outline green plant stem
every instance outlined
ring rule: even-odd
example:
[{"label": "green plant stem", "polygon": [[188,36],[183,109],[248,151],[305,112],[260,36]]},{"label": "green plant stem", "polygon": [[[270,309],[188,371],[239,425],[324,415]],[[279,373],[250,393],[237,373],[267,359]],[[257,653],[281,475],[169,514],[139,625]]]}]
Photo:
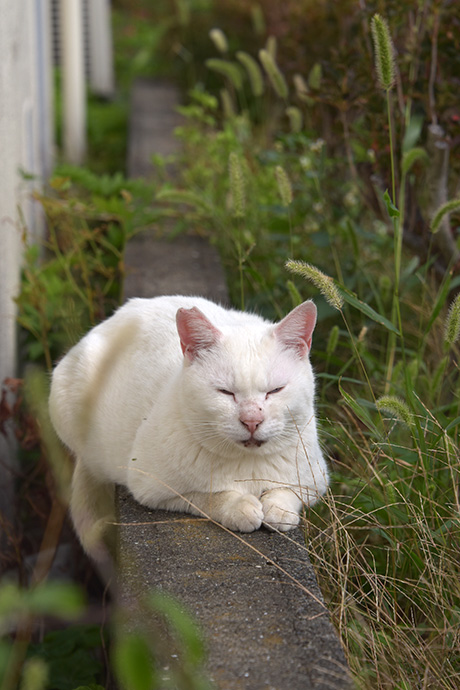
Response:
[{"label": "green plant stem", "polygon": [[[402,252],[402,236],[403,218],[400,211],[399,217],[393,217],[394,239],[394,262],[395,266],[394,285],[391,320],[393,325],[397,326],[401,335],[401,321],[399,305],[400,287],[401,256]],[[387,115],[389,131],[390,160],[391,176],[392,196],[391,200],[394,206],[396,206],[396,181],[394,155],[394,142],[391,112],[391,107],[390,90],[387,88],[386,93]],[[389,392],[394,365],[396,349],[396,334],[390,332],[388,344],[388,354],[386,374],[385,393]],[[405,185],[405,178],[403,177],[403,182]]]},{"label": "green plant stem", "polygon": [[44,314],[40,314],[41,318],[41,329],[40,340],[42,344],[44,353],[45,360],[47,371],[51,372],[53,368],[53,363],[49,345],[49,329],[46,318]]},{"label": "green plant stem", "polygon": [[293,232],[293,228],[290,204],[287,209],[289,225],[289,238],[290,252],[291,258],[295,259],[294,251]]},{"label": "green plant stem", "polygon": [[242,244],[243,239],[241,225],[239,225],[239,238],[237,242],[238,265],[238,269],[240,286],[240,307],[243,312],[245,307],[244,290],[244,262]]},{"label": "green plant stem", "polygon": [[241,309],[243,312],[245,308],[244,291],[244,281],[243,260],[241,254],[241,250],[239,250],[239,268],[240,290],[240,301]]},{"label": "green plant stem", "polygon": [[394,153],[393,132],[391,112],[391,106],[390,91],[391,90],[387,89],[386,94],[387,114],[389,129],[390,160],[391,171],[392,191],[392,201],[396,206],[396,178],[395,174]]},{"label": "green plant stem", "polygon": [[19,683],[22,670],[25,662],[28,649],[32,635],[33,620],[29,615],[18,630],[13,644],[11,648],[8,664],[6,668],[0,690],[17,690]]},{"label": "green plant stem", "polygon": [[343,310],[340,310],[341,315],[350,339],[351,344],[357,360],[358,361],[372,398],[375,404],[376,400],[376,397],[370,380],[367,371],[356,344],[355,338],[349,326],[344,313]]}]

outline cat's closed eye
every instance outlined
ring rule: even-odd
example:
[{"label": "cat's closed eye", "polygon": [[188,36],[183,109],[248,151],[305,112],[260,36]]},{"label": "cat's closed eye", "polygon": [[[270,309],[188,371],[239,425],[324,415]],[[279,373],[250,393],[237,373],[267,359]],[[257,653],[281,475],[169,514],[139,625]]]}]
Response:
[{"label": "cat's closed eye", "polygon": [[225,389],[218,389],[218,393],[219,392],[225,395],[229,396],[234,397],[234,393]]},{"label": "cat's closed eye", "polygon": [[[286,386],[281,386],[267,392],[266,397],[270,395],[276,394],[282,391],[285,387]],[[227,389],[220,388],[219,387],[218,392],[228,396],[234,397],[236,395],[231,391],[227,390]]]},{"label": "cat's closed eye", "polygon": [[272,390],[267,393],[267,396],[281,392],[285,387],[286,386],[280,386],[282,387],[278,387]]}]

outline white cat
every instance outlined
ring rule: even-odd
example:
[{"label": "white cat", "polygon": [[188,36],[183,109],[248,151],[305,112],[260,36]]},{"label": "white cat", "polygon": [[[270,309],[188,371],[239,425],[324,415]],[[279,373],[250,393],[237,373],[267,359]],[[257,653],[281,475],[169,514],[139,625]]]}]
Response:
[{"label": "white cat", "polygon": [[264,525],[284,532],[298,525],[302,502],[311,506],[328,487],[328,472],[318,441],[314,408],[314,379],[309,357],[317,310],[311,300],[301,304],[275,326],[256,315],[226,309],[202,298],[167,296],[148,299],[131,299],[110,318],[92,329],[60,362],[53,372],[49,411],[57,433],[77,458],[72,485],[71,512],[75,527],[85,549],[95,557],[101,557],[101,536],[110,517],[114,483],[126,486],[138,501],[146,506],[207,516],[232,530],[250,532]]}]

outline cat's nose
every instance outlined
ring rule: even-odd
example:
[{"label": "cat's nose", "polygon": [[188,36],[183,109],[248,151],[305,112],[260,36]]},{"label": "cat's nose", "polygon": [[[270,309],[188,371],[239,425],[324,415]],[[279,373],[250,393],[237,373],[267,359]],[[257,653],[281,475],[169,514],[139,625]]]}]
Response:
[{"label": "cat's nose", "polygon": [[260,417],[240,418],[240,422],[250,431],[251,435],[253,435],[264,419],[261,415]]}]

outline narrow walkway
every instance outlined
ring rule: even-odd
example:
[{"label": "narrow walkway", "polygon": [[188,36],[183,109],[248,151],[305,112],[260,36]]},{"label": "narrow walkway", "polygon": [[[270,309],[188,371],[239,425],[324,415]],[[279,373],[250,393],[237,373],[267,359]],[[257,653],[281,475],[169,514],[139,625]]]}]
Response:
[{"label": "narrow walkway", "polygon": [[[198,620],[204,632],[209,655],[207,667],[209,675],[219,690],[345,690],[349,685],[344,654],[327,612],[299,530],[286,537],[263,530],[247,535],[235,535],[214,524],[189,516],[149,510],[137,504],[123,489],[118,493],[120,574],[118,584],[120,600],[134,611],[140,596],[150,589],[164,590],[176,596]],[[148,297],[170,293],[200,295],[220,301],[226,301],[226,289],[222,269],[215,251],[200,238],[182,237],[171,243],[140,236],[128,246],[127,265],[126,298],[134,296]],[[169,101],[171,120],[166,115],[161,93],[164,86],[144,82],[134,87],[133,100],[136,111],[133,123],[154,119],[156,125],[131,128],[131,149],[144,154],[147,158],[169,139],[168,147],[175,146],[171,134],[171,122],[175,123],[174,98]],[[140,166],[143,175],[149,169],[143,161]],[[131,167],[131,176],[139,173]]]}]

